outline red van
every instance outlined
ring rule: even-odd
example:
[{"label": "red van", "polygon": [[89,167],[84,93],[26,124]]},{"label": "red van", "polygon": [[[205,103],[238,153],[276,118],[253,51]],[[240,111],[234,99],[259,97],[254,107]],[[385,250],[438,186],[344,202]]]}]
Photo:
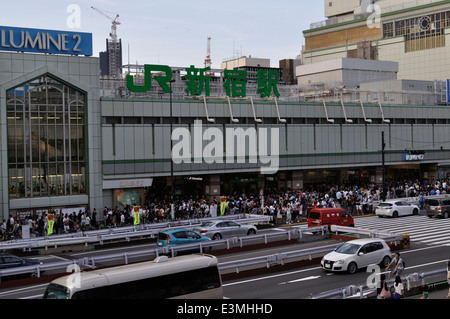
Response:
[{"label": "red van", "polygon": [[326,225],[334,225],[343,226],[354,227],[354,220],[352,216],[347,213],[344,209],[340,208],[315,208],[310,211],[308,219],[308,227],[312,227]]}]

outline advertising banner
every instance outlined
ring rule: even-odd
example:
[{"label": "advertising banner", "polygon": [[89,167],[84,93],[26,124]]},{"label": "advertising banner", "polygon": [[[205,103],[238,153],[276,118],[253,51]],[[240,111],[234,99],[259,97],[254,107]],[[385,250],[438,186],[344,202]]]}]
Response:
[{"label": "advertising banner", "polygon": [[93,48],[92,33],[73,32],[50,30],[10,27],[6,26],[0,26],[0,51],[7,51],[26,52],[59,54],[93,56]]}]

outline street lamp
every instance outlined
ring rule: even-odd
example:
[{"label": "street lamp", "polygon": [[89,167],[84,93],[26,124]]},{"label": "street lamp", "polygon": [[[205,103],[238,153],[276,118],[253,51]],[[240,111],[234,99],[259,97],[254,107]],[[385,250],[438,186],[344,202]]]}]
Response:
[{"label": "street lamp", "polygon": [[382,186],[381,199],[384,200],[386,199],[386,192],[385,179],[386,173],[385,154],[385,146],[386,146],[385,142],[384,131],[382,131],[381,139],[382,147],[381,154],[382,152]]},{"label": "street lamp", "polygon": [[172,134],[173,130],[173,124],[172,103],[172,83],[176,81],[175,80],[171,80],[169,81],[170,91],[169,95],[170,97],[170,154],[171,174],[171,195],[170,199],[171,211],[171,218],[174,219],[174,184],[173,163],[173,156],[172,152],[173,148]]}]

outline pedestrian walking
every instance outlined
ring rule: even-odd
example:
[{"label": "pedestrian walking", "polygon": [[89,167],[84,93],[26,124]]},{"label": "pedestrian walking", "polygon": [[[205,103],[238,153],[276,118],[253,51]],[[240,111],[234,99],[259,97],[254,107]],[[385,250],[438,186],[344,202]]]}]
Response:
[{"label": "pedestrian walking", "polygon": [[400,277],[401,276],[396,276],[394,286],[395,291],[394,298],[395,299],[399,299],[404,298],[404,286]]},{"label": "pedestrian walking", "polygon": [[391,297],[391,293],[389,289],[385,280],[386,278],[385,274],[381,274],[380,279],[380,284],[378,288],[377,289],[377,293],[378,299],[390,299]]}]

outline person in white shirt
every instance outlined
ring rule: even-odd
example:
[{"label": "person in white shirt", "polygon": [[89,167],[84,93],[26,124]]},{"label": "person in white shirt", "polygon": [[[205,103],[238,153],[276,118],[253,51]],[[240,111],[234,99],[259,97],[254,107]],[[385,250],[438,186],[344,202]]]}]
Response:
[{"label": "person in white shirt", "polygon": [[70,226],[68,214],[65,214],[64,218],[63,219],[64,232],[68,233],[70,229]]},{"label": "person in white shirt", "polygon": [[404,286],[401,280],[400,276],[396,276],[395,280],[394,289],[395,287],[395,292],[394,299],[399,299],[404,297]]}]

